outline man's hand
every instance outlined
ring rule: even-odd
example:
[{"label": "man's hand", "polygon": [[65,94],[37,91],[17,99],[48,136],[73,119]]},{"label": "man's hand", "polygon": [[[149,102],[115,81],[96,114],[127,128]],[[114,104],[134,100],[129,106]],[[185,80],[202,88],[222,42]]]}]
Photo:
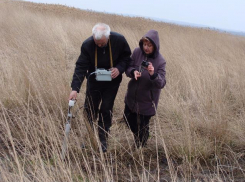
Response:
[{"label": "man's hand", "polygon": [[149,62],[149,64],[147,68],[148,72],[151,76],[154,74],[154,68],[151,62]]},{"label": "man's hand", "polygon": [[69,100],[75,100],[77,97],[77,91],[73,91],[70,93]]},{"label": "man's hand", "polygon": [[111,75],[112,79],[115,79],[120,73],[118,69],[116,68],[111,68],[110,71],[111,71]]},{"label": "man's hand", "polygon": [[139,77],[141,77],[141,73],[136,70],[134,72],[134,77],[136,81],[138,78]]}]

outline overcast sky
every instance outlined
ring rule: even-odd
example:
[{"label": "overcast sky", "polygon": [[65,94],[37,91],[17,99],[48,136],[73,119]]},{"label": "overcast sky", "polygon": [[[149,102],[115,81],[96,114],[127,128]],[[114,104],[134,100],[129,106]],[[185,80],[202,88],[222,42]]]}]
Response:
[{"label": "overcast sky", "polygon": [[245,0],[29,0],[29,1],[42,3],[61,4],[86,10],[101,11],[99,12],[114,13],[124,15],[138,16],[150,18],[157,20],[161,20],[166,22],[181,23],[185,23],[191,25],[198,25],[206,27],[242,32],[245,32]]}]

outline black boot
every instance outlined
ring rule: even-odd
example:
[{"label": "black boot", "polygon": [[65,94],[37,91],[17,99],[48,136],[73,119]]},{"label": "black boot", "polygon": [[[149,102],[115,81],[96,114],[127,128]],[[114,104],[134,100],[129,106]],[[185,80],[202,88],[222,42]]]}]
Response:
[{"label": "black boot", "polygon": [[99,137],[101,145],[101,146],[103,153],[107,152],[107,131],[106,133],[103,129],[99,129]]},{"label": "black boot", "polygon": [[101,145],[102,151],[103,153],[107,152],[107,144],[106,140],[102,141],[101,140]]}]

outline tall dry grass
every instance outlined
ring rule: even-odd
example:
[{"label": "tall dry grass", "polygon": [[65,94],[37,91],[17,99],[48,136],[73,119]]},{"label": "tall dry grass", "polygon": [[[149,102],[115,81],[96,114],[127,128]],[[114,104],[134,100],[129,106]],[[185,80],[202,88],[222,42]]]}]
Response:
[{"label": "tall dry grass", "polygon": [[[151,21],[146,19],[96,13],[63,6],[38,4],[24,2],[2,1],[0,3],[0,86],[1,90],[0,99],[0,181],[174,181],[242,181],[245,177],[244,173],[245,125],[244,119],[245,97],[245,61],[245,38],[209,30],[186,27]],[[73,112],[78,111],[77,116],[72,122],[72,129],[70,134],[68,151],[66,160],[62,161],[60,157],[66,119],[71,80],[76,60],[79,55],[82,41],[91,35],[91,28],[97,22],[104,22],[109,24],[112,30],[122,33],[128,41],[132,50],[138,46],[139,39],[150,29],[155,29],[160,33],[161,51],[167,62],[167,84],[162,92],[157,114],[151,121],[151,132],[147,147],[141,150],[135,150],[131,132],[122,124],[116,121],[121,118],[124,105],[123,100],[127,87],[128,80],[125,75],[115,102],[113,125],[110,132],[108,153],[104,155],[92,148],[84,122],[82,111],[78,108],[83,105],[85,88],[85,82]],[[85,148],[80,147],[85,142]]]}]

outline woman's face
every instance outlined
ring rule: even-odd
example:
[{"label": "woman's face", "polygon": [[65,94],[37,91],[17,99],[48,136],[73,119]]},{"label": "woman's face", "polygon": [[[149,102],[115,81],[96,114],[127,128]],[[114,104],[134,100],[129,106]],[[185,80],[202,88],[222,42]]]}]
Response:
[{"label": "woman's face", "polygon": [[146,54],[150,54],[153,53],[154,49],[154,48],[153,44],[149,41],[143,41],[143,49]]}]

